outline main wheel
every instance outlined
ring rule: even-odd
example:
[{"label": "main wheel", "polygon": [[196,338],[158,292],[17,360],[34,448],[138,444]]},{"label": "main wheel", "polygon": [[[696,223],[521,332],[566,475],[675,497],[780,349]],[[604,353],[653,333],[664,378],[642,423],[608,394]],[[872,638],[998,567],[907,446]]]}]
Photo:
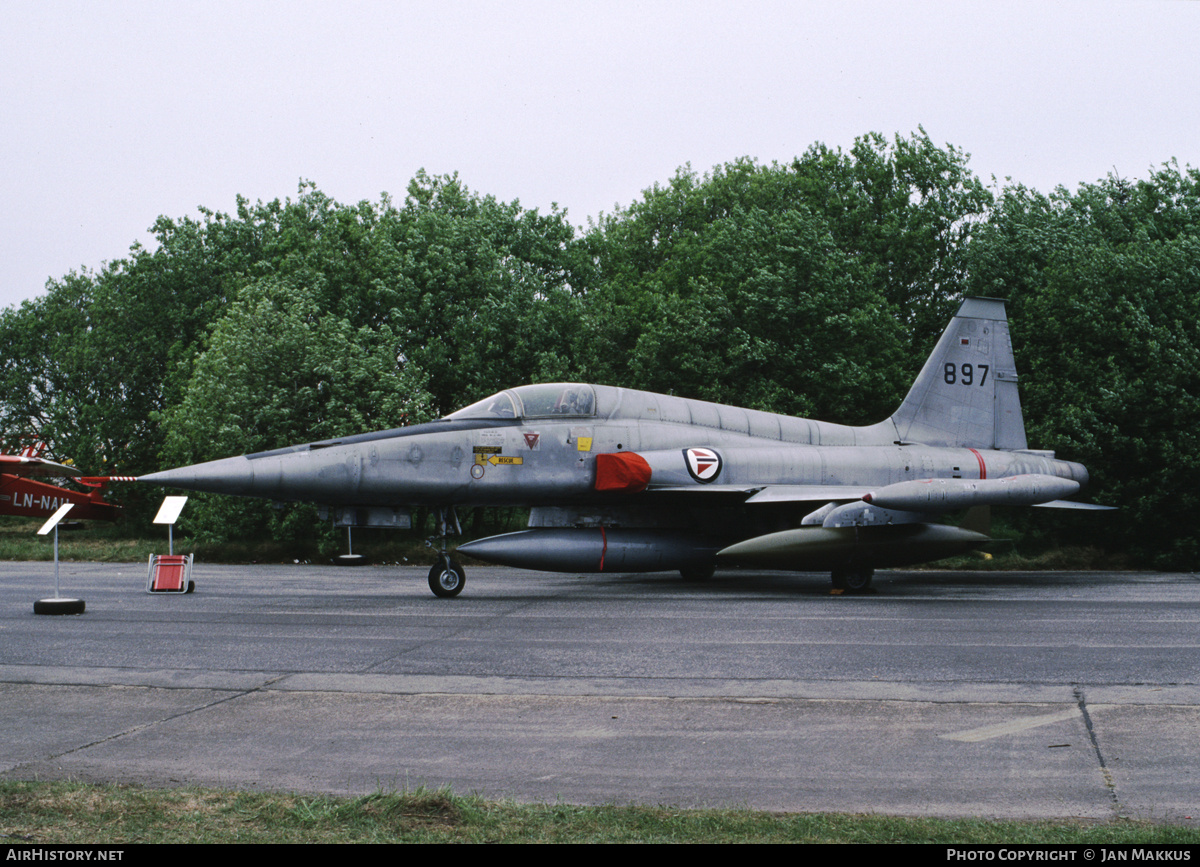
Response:
[{"label": "main wheel", "polygon": [[852,593],[863,593],[869,588],[873,578],[874,569],[869,567],[846,567],[833,570],[832,581],[834,589]]},{"label": "main wheel", "polygon": [[42,615],[71,615],[85,613],[85,603],[83,599],[69,598],[47,598],[34,601],[34,613]]},{"label": "main wheel", "polygon": [[715,572],[715,564],[683,567],[679,570],[682,578],[685,582],[692,583],[701,583],[709,581],[713,576]]},{"label": "main wheel", "polygon": [[431,590],[437,597],[448,598],[456,596],[461,592],[465,584],[465,575],[461,566],[448,557],[441,557],[430,570],[428,581]]}]

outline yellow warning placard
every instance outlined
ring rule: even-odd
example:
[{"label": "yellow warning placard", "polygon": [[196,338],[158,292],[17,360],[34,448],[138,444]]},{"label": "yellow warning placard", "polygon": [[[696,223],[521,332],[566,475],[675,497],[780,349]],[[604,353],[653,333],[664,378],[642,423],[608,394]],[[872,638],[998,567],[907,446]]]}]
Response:
[{"label": "yellow warning placard", "polygon": [[523,465],[523,458],[518,456],[506,456],[493,454],[489,455],[479,454],[475,454],[475,464],[482,464],[487,463],[494,466],[503,465]]}]

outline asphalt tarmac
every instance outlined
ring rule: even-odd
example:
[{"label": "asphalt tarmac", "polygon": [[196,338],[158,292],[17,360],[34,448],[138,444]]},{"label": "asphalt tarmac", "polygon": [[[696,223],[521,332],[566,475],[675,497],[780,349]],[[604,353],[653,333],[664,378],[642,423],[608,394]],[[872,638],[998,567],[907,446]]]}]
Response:
[{"label": "asphalt tarmac", "polygon": [[53,563],[0,563],[0,776],[10,779],[60,779],[351,793],[449,785],[457,792],[528,801],[749,807],[781,811],[840,811],[943,816],[1134,818],[1200,824],[1200,579],[1195,574],[880,572],[870,596],[831,597],[826,575],[730,572],[697,586],[669,574],[577,576],[470,567],[463,596],[441,601],[426,588],[427,567],[195,566],[195,595],[148,595],[145,564],[62,563],[62,593],[87,601],[83,616],[34,616],[33,600],[54,594]]}]

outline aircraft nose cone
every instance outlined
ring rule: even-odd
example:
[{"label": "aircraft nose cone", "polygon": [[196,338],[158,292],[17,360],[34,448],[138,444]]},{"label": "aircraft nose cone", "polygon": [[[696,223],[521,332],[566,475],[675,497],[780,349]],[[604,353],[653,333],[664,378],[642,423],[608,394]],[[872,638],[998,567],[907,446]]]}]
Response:
[{"label": "aircraft nose cone", "polygon": [[235,495],[246,495],[253,489],[254,471],[245,457],[236,457],[162,471],[136,478],[139,482],[187,490]]}]

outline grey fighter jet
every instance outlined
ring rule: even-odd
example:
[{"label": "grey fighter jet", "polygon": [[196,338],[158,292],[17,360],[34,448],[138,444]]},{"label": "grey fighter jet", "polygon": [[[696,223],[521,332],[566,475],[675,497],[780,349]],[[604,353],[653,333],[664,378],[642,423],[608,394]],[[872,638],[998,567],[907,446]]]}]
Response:
[{"label": "grey fighter jet", "polygon": [[[1089,479],[1085,467],[1027,447],[1009,331],[1003,301],[970,297],[963,302],[900,407],[890,418],[871,426],[853,427],[602,385],[540,384],[507,389],[432,423],[305,444],[154,473],[138,481],[188,490],[317,503],[338,526],[410,527],[412,506],[435,509],[441,554],[428,578],[437,596],[455,597],[466,583],[462,568],[447,552],[446,538],[458,533],[457,506],[521,506],[531,508],[528,529],[462,544],[457,550],[486,562],[565,573],[679,571],[687,579],[704,580],[719,566],[831,572],[835,589],[865,591],[876,568],[930,561],[972,550],[989,541],[982,513],[992,505],[1088,506],[1064,500],[1078,493]],[[955,527],[939,520],[964,509],[968,516]]]}]

